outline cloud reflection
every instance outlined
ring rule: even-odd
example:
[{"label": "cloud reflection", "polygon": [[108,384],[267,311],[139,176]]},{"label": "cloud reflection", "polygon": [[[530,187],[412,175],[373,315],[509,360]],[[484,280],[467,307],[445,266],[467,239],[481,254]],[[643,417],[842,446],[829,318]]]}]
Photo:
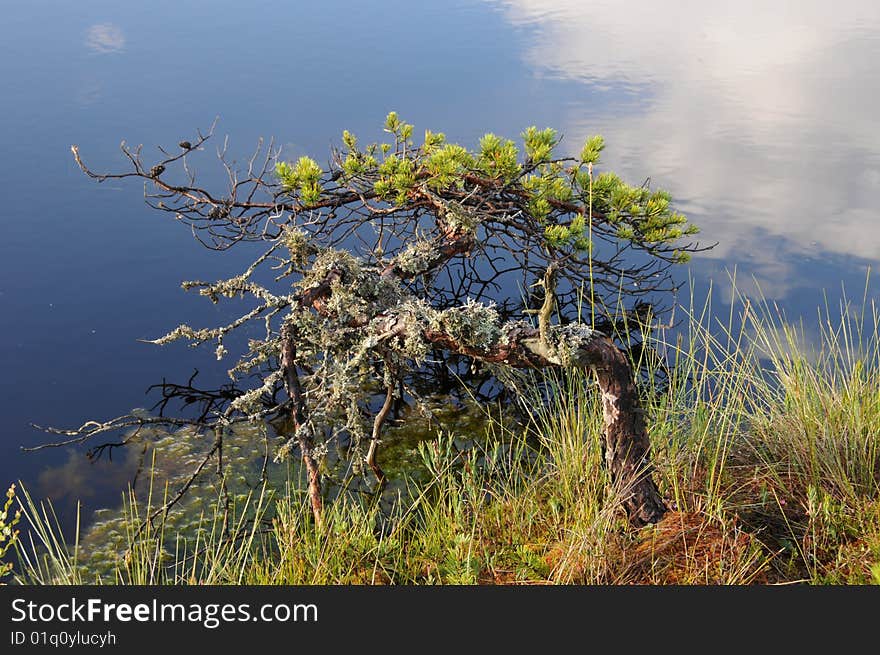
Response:
[{"label": "cloud reflection", "polygon": [[102,54],[122,52],[126,44],[126,39],[123,32],[117,25],[110,23],[93,24],[87,31],[85,42],[86,46],[93,51]]},{"label": "cloud reflection", "polygon": [[[595,131],[604,134],[609,144],[607,164],[634,178],[652,175],[654,183],[670,189],[702,229],[704,238],[721,243],[709,256],[735,261],[748,256],[756,266],[778,275],[782,256],[794,259],[831,252],[880,262],[880,212],[876,201],[880,185],[880,114],[877,109],[880,86],[875,64],[880,58],[880,4],[870,0],[764,2],[749,0],[734,3],[683,1],[668,4],[648,1],[506,0],[499,2],[508,20],[531,36],[525,62],[543,75],[584,82],[584,100],[574,105],[563,128],[570,144]],[[613,102],[614,89],[638,90],[635,109],[630,94],[625,109]],[[609,98],[598,111],[593,100],[598,92]]]}]

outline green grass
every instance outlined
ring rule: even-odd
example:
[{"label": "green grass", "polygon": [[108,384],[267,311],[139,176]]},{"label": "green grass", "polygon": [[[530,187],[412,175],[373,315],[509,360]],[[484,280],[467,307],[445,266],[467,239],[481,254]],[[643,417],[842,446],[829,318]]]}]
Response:
[{"label": "green grass", "polygon": [[382,500],[346,492],[327,505],[324,530],[316,529],[301,483],[295,476],[284,486],[237,495],[227,514],[219,501],[186,523],[160,522],[139,531],[135,529],[158,503],[151,492],[147,499],[128,498],[110,548],[97,555],[78,534],[64,540],[50,505],[36,502],[22,489],[20,503],[33,542],[16,544],[20,556],[11,580],[27,584],[99,582],[122,584],[760,584],[773,583],[880,584],[880,312],[865,293],[857,302],[821,308],[814,333],[788,320],[774,305],[742,298],[734,292],[734,307],[720,319],[710,305],[691,306],[674,340],[657,328],[647,336],[654,350],[644,350],[634,364],[655,373],[665,361],[667,384],[645,386],[644,395],[658,483],[671,509],[662,523],[637,531],[628,529],[619,497],[601,465],[599,438],[601,415],[588,373],[545,373],[546,403],[528,397],[529,426],[517,428],[493,414],[485,416],[486,434],[442,434],[417,446],[421,473],[399,487],[395,498]]}]

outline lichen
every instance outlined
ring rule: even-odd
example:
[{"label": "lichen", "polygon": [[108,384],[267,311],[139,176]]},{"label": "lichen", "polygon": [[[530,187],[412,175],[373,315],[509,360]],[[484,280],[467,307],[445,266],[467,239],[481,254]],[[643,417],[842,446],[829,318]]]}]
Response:
[{"label": "lichen", "polygon": [[424,337],[422,327],[429,308],[424,302],[413,299],[409,299],[398,306],[397,311],[403,322],[403,329],[401,333],[398,348],[400,356],[408,359],[418,365],[424,362],[430,351],[430,345]]},{"label": "lichen", "polygon": [[[435,346],[425,332],[438,332],[477,357],[509,345],[529,324],[522,322],[503,322],[495,303],[485,304],[469,298],[463,305],[439,310],[404,287],[404,279],[430,272],[438,260],[437,244],[425,239],[415,240],[399,251],[393,261],[397,275],[381,274],[387,267],[340,249],[317,247],[311,235],[297,228],[286,228],[273,248],[285,246],[291,257],[272,256],[298,277],[287,295],[274,295],[250,278],[258,266],[269,260],[272,248],[239,275],[210,283],[197,281],[185,283],[213,301],[247,295],[263,301],[246,314],[226,325],[198,330],[183,324],[155,343],[187,339],[195,345],[213,340],[217,359],[229,356],[223,339],[228,333],[258,318],[265,321],[265,338],[248,340],[248,348],[228,370],[233,382],[243,382],[254,375],[259,379],[231,402],[231,409],[258,423],[283,386],[284,372],[280,367],[282,326],[286,325],[295,340],[295,364],[307,416],[302,424],[278,430],[283,439],[275,458],[282,461],[295,446],[306,444],[319,463],[325,457],[329,441],[345,441],[354,470],[360,470],[365,451],[372,438],[372,401],[390,387],[395,394],[401,373],[422,366]],[[580,347],[591,333],[580,326],[552,326],[549,351],[542,345],[544,356],[561,365],[579,365]],[[444,210],[445,228],[458,233],[474,230],[480,221],[478,213],[452,202]],[[504,364],[495,374],[502,376]]]},{"label": "lichen", "polygon": [[481,218],[478,212],[461,204],[454,201],[449,201],[445,205],[443,216],[444,221],[449,228],[454,232],[463,233],[473,233],[477,226],[481,222]]},{"label": "lichen", "polygon": [[419,240],[405,248],[395,257],[394,264],[399,271],[408,277],[414,277],[429,271],[437,259],[437,250],[436,245],[424,240]]},{"label": "lichen", "polygon": [[291,263],[299,267],[303,267],[307,265],[309,257],[318,251],[309,235],[301,229],[294,227],[286,227],[282,233],[281,238],[290,255]]},{"label": "lichen", "polygon": [[326,302],[326,312],[334,317],[334,321],[341,326],[352,324],[363,325],[379,313],[397,304],[400,300],[402,291],[397,281],[385,276],[381,276],[375,268],[365,266],[363,262],[347,252],[333,249],[328,249],[317,256],[308,274],[304,276],[297,286],[305,292],[331,280],[330,294]]},{"label": "lichen", "polygon": [[280,369],[267,374],[264,378],[260,387],[254,388],[249,390],[240,396],[234,399],[231,403],[232,408],[243,413],[248,415],[255,414],[262,408],[262,398],[264,394],[271,396],[276,384],[282,379],[282,372]]},{"label": "lichen", "polygon": [[437,312],[431,319],[432,327],[449,335],[451,339],[460,344],[481,351],[485,351],[496,345],[501,337],[502,332],[499,326],[500,317],[494,303],[488,304],[478,303],[469,298],[464,305]]},{"label": "lichen", "polygon": [[187,339],[200,343],[216,337],[219,331],[218,329],[195,329],[186,324],[181,324],[176,328],[163,336],[149,342],[158,345],[165,345],[174,341],[182,339]]},{"label": "lichen", "polygon": [[551,331],[556,357],[560,365],[564,367],[578,367],[588,365],[585,346],[594,340],[597,333],[584,324],[570,324],[563,326],[552,326]]}]

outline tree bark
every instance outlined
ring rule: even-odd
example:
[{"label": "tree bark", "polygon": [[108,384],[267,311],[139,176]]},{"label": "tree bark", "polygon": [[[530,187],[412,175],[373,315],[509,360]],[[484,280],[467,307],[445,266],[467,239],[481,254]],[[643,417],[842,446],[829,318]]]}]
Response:
[{"label": "tree bark", "polygon": [[606,464],[615,483],[621,485],[624,506],[631,524],[637,528],[658,522],[667,510],[652,477],[653,469],[650,463],[650,442],[644,420],[644,416],[633,380],[632,371],[626,356],[607,338],[601,348],[603,352],[603,365],[594,366],[602,399],[604,424],[603,447]]}]

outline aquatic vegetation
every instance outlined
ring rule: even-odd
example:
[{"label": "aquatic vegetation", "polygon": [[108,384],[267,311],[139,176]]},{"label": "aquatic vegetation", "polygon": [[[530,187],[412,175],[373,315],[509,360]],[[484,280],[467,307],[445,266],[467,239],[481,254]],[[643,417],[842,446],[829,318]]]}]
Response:
[{"label": "aquatic vegetation", "polygon": [[13,483],[6,492],[6,500],[0,512],[0,578],[4,577],[12,568],[12,562],[3,562],[7,552],[17,543],[19,536],[19,531],[17,527],[21,519],[21,511],[17,509],[14,514],[10,514],[15,498],[15,486]]}]

